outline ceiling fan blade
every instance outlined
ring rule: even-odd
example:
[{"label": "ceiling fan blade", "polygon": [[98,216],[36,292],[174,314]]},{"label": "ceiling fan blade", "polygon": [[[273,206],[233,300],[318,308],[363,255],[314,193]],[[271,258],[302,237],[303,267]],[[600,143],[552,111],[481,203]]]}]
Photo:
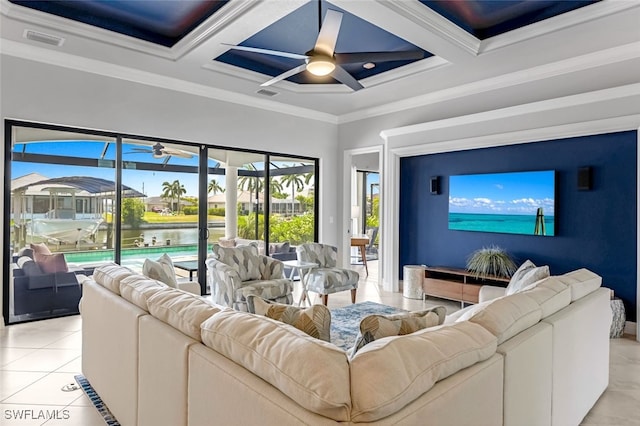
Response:
[{"label": "ceiling fan blade", "polygon": [[336,67],[331,76],[343,84],[344,84],[351,88],[352,90],[357,91],[364,88],[355,78],[348,73],[345,69],[338,65]]},{"label": "ceiling fan blade", "polygon": [[318,53],[320,53],[330,57],[334,54],[335,47],[340,29],[343,13],[328,9],[323,22],[317,39],[313,50]]},{"label": "ceiling fan blade", "polygon": [[289,70],[260,85],[262,87],[270,86],[271,85],[282,80],[299,73],[305,70],[306,68],[306,64],[303,64],[299,66]]},{"label": "ceiling fan blade", "polygon": [[308,56],[299,54],[279,51],[268,49],[241,46],[228,44],[226,43],[221,43],[222,45],[229,46],[231,49],[271,55],[285,57],[295,59],[301,59],[303,60],[308,58]]},{"label": "ceiling fan blade", "polygon": [[367,52],[339,53],[335,54],[336,63],[345,64],[349,63],[372,62],[380,62],[393,61],[421,59],[424,58],[424,52],[419,50],[415,50],[411,51]]},{"label": "ceiling fan blade", "polygon": [[165,155],[174,156],[189,159],[193,158],[193,155],[189,153],[183,151],[171,149],[166,149],[166,147],[163,151]]}]

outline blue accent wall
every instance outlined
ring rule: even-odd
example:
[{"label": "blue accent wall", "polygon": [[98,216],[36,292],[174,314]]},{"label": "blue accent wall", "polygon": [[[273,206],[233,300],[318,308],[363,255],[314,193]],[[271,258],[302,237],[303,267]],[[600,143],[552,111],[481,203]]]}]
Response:
[{"label": "blue accent wall", "polygon": [[[603,277],[603,285],[614,290],[616,295],[624,300],[628,320],[635,321],[636,299],[637,184],[637,131],[615,133],[481,149],[402,158],[400,170],[400,274],[404,264],[420,264],[438,266],[465,267],[467,257],[473,251],[484,246],[497,245],[505,249],[520,262],[530,258],[536,265],[549,265],[552,275],[558,275],[583,267],[590,269]],[[535,236],[448,230],[448,203],[449,175],[542,170],[556,170],[556,236]],[[577,190],[578,167],[592,166],[592,190]],[[430,195],[430,176],[440,176],[440,195]]]}]

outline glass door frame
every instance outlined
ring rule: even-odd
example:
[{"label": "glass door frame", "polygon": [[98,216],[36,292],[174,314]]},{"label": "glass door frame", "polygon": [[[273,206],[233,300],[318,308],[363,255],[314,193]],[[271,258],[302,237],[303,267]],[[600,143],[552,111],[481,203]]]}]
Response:
[{"label": "glass door frame", "polygon": [[[264,201],[270,200],[269,180],[270,176],[269,166],[271,156],[299,158],[314,163],[314,241],[318,242],[319,230],[319,159],[293,154],[269,152],[215,145],[211,145],[110,131],[105,131],[75,127],[10,119],[4,119],[4,178],[5,188],[3,200],[5,206],[11,206],[11,190],[14,128],[22,127],[64,132],[71,132],[113,139],[116,145],[115,171],[115,196],[113,214],[113,239],[114,262],[120,264],[122,251],[122,227],[121,218],[122,196],[122,174],[123,168],[122,147],[125,139],[134,139],[144,141],[197,147],[199,152],[198,173],[198,200],[207,200],[208,164],[208,149],[214,149],[259,154],[264,156],[265,165],[262,179],[264,179]],[[15,324],[33,320],[9,322],[10,271],[13,254],[10,249],[11,221],[11,213],[5,209],[3,220],[3,228],[4,236],[2,250],[3,271],[2,300],[2,313],[5,325]],[[208,253],[208,203],[200,201],[198,207],[198,280],[204,295],[206,290],[206,267],[205,263]],[[265,221],[265,248],[269,248],[269,226],[270,202],[265,202],[263,206]]]}]

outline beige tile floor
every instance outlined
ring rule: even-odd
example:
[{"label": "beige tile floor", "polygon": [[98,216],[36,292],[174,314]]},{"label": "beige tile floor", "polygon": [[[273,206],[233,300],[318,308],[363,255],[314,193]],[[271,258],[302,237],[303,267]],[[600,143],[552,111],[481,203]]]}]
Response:
[{"label": "beige tile floor", "polygon": [[[74,382],[74,375],[81,372],[81,318],[75,316],[10,326],[0,330],[0,426],[58,425],[71,426],[89,426],[105,424],[81,389],[64,392],[63,386]],[[610,385],[585,419],[582,425],[640,426],[640,343],[628,338],[611,339]],[[411,310],[443,303],[450,313],[460,308],[458,303],[436,299],[431,299],[424,303],[420,300],[406,299],[401,294],[381,291],[376,284],[377,262],[369,262],[369,278],[365,276],[363,267],[354,266],[362,275],[356,301],[372,301]],[[350,304],[349,291],[329,296],[329,307],[334,308]],[[21,414],[24,419],[16,419]]]}]

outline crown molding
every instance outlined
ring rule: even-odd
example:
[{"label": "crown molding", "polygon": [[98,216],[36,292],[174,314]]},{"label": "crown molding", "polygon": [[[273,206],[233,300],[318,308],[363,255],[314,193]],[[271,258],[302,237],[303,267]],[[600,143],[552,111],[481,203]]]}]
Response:
[{"label": "crown molding", "polygon": [[457,46],[472,56],[477,55],[481,45],[481,41],[477,38],[416,0],[411,1],[403,0],[376,0],[381,4],[393,12],[412,22],[417,24],[428,32],[436,34],[445,39],[452,44]]},{"label": "crown molding", "polygon": [[98,42],[120,47],[169,60],[175,61],[187,54],[211,37],[219,32],[259,3],[251,0],[236,0],[228,3],[207,19],[171,48],[84,23],[10,3],[8,0],[0,0],[0,12],[9,18],[40,26],[56,33],[66,33],[93,40]]},{"label": "crown molding", "polygon": [[[428,153],[441,152],[444,147],[449,151],[543,140],[551,138],[579,136],[581,131],[585,134],[603,133],[611,131],[637,129],[640,125],[640,83],[532,103],[419,124],[384,130],[379,134],[392,150],[406,155],[416,155]],[[558,112],[588,106],[595,112],[599,111],[598,104],[604,104],[613,101],[639,106],[632,111],[626,111],[617,117],[546,126],[540,125],[540,120],[528,119],[532,127],[510,132],[504,131],[504,121],[527,117],[531,118],[539,114],[549,114],[553,117],[563,116]],[[476,136],[465,138],[463,129],[473,125]],[[439,138],[429,134],[438,131],[446,131],[446,135]],[[497,123],[495,131],[492,126],[479,127],[488,123]],[[463,135],[456,138],[456,132]],[[430,139],[432,143],[423,143]]]},{"label": "crown molding", "polygon": [[[359,81],[365,88],[369,88],[394,81],[417,74],[435,69],[448,64],[448,62],[442,58],[434,56],[422,60],[411,63],[395,69],[360,80]],[[332,84],[299,84],[286,80],[282,80],[270,86],[272,90],[280,90],[298,94],[352,94],[354,92],[346,86],[340,83]],[[257,72],[213,60],[202,65],[203,69],[245,80],[256,84],[256,91],[259,85],[272,77]]]},{"label": "crown molding", "polygon": [[339,116],[339,125],[368,118],[400,112],[462,97],[503,89],[514,86],[585,70],[601,66],[608,65],[633,59],[640,58],[640,42],[636,42],[543,65],[453,87],[376,107],[368,108]]},{"label": "crown molding", "polygon": [[482,41],[480,46],[479,53],[485,53],[541,36],[603,17],[630,9],[639,7],[639,3],[635,1],[620,0],[616,1],[603,1],[586,6],[563,14],[548,18],[534,24],[519,28],[508,32]]},{"label": "crown molding", "polygon": [[265,99],[259,99],[254,97],[162,75],[87,58],[4,39],[0,45],[0,53],[10,56],[89,73],[175,91],[241,105],[308,119],[321,121],[337,125],[337,116],[301,107],[296,107]]},{"label": "crown molding", "polygon": [[638,130],[640,123],[640,113],[626,116],[552,126],[540,128],[520,130],[516,131],[443,141],[430,144],[417,145],[390,148],[391,152],[400,157],[405,157],[492,147],[539,142],[540,141],[560,139],[633,130]]}]

